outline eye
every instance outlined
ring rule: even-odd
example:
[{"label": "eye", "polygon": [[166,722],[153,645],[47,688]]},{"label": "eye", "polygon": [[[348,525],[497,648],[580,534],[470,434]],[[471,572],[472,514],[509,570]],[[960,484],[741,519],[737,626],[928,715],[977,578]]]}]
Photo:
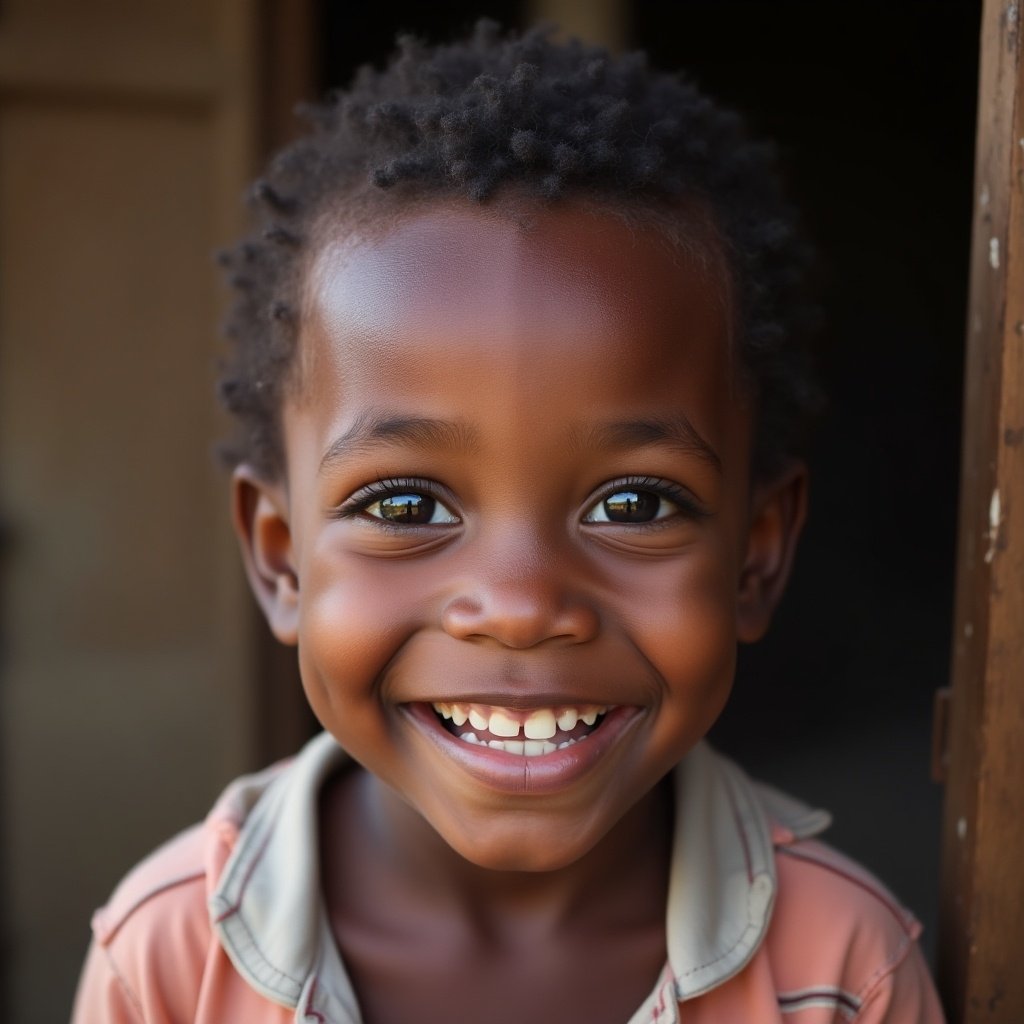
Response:
[{"label": "eye", "polygon": [[[372,520],[384,527],[401,529],[414,527],[457,524],[462,520],[449,508],[455,501],[449,501],[447,489],[433,481],[418,477],[399,478],[395,477],[374,481],[362,487],[329,513],[334,518],[343,520],[352,519]],[[438,497],[438,493],[445,495],[444,502]]]},{"label": "eye", "polygon": [[639,526],[666,520],[697,520],[707,516],[707,511],[689,490],[669,481],[656,478],[636,477],[609,483],[604,489],[604,496],[590,506],[583,518],[584,523],[608,523]]},{"label": "eye", "polygon": [[428,494],[410,491],[391,493],[364,506],[361,511],[368,516],[385,521],[390,524],[402,526],[414,526],[458,523],[458,518],[447,507],[435,498]]},{"label": "eye", "polygon": [[584,522],[606,522],[632,524],[646,523],[672,515],[677,509],[673,503],[656,493],[636,488],[629,488],[615,491],[593,506],[584,518]]}]

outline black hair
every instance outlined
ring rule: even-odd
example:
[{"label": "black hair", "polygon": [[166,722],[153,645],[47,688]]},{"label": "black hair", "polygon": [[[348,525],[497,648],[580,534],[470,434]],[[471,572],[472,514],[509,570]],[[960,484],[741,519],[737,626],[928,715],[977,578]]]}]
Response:
[{"label": "black hair", "polygon": [[228,460],[247,461],[271,480],[283,470],[280,412],[299,330],[299,291],[318,218],[348,200],[350,210],[387,195],[396,205],[458,195],[483,204],[504,189],[547,203],[580,198],[609,208],[683,217],[684,208],[695,204],[709,216],[732,279],[739,360],[756,399],[755,473],[765,475],[801,449],[807,425],[820,404],[807,344],[815,316],[805,292],[811,253],[798,232],[795,213],[780,194],[773,147],[749,139],[738,116],[715,105],[682,76],[653,71],[642,54],[616,56],[578,41],[556,42],[547,28],[506,35],[492,22],[481,21],[466,40],[433,48],[406,36],[385,71],[361,68],[351,87],[304,111],[314,130],[279,153],[251,193],[260,229],[221,257],[238,295],[225,328],[234,345],[222,372],[219,393],[241,428]]}]

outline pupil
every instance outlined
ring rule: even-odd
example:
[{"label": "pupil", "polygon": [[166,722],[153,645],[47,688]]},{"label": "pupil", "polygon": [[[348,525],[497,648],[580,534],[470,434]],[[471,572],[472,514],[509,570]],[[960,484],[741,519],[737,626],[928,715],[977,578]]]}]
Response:
[{"label": "pupil", "polygon": [[426,524],[430,522],[433,516],[436,504],[433,498],[425,495],[409,494],[400,494],[386,497],[380,501],[379,506],[381,517],[392,522],[411,524]]},{"label": "pupil", "polygon": [[660,497],[650,492],[626,490],[611,495],[603,502],[606,515],[610,521],[632,523],[653,521],[657,513],[660,502]]}]

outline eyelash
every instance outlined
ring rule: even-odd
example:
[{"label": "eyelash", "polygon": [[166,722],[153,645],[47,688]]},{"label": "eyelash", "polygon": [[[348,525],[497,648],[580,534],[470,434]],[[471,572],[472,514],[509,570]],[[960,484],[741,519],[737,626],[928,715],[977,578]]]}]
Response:
[{"label": "eyelash", "polygon": [[[387,497],[399,494],[417,493],[427,495],[447,505],[454,504],[447,491],[428,479],[414,477],[404,478],[390,477],[371,482],[360,489],[331,512],[332,519],[355,519],[371,506]],[[695,520],[707,518],[709,514],[687,489],[662,479],[644,476],[632,476],[609,482],[601,491],[587,506],[588,510],[615,494],[632,488],[649,492],[673,503],[684,518]],[[645,523],[629,524],[632,530],[646,530],[659,529],[670,524],[675,517],[669,516]],[[380,528],[406,532],[410,527],[402,526],[374,517],[374,521]]]},{"label": "eyelash", "polygon": [[[414,493],[427,495],[443,503],[452,501],[445,491],[434,482],[424,478],[411,477],[407,478],[390,477],[371,482],[360,489],[330,512],[332,517],[339,519],[353,518],[365,512],[371,505],[393,495]],[[380,521],[385,527],[393,525],[382,519]],[[408,527],[397,527],[402,530]]]}]

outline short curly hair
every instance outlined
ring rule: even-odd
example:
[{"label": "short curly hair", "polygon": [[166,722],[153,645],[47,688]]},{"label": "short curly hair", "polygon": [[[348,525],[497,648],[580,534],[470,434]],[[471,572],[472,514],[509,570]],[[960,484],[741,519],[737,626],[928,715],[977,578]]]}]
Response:
[{"label": "short curly hair", "polygon": [[271,480],[284,470],[280,412],[299,334],[299,293],[320,217],[335,208],[352,211],[385,198],[400,212],[403,205],[457,196],[484,204],[505,189],[547,204],[577,198],[612,210],[643,211],[684,221],[695,202],[710,217],[733,282],[739,358],[757,401],[754,473],[765,476],[801,450],[807,428],[822,399],[811,367],[809,340],[816,317],[805,288],[812,254],[798,232],[796,215],[781,194],[772,146],[750,140],[738,116],[717,106],[681,76],[650,70],[643,54],[613,55],[578,41],[557,42],[548,28],[506,35],[493,22],[481,21],[466,40],[432,47],[405,36],[385,71],[362,68],[349,89],[332,93],[325,104],[304,108],[314,130],[279,153],[251,192],[258,229],[221,257],[237,295],[225,328],[233,347],[222,368],[219,394],[240,428],[225,453],[230,462],[246,461]]}]

